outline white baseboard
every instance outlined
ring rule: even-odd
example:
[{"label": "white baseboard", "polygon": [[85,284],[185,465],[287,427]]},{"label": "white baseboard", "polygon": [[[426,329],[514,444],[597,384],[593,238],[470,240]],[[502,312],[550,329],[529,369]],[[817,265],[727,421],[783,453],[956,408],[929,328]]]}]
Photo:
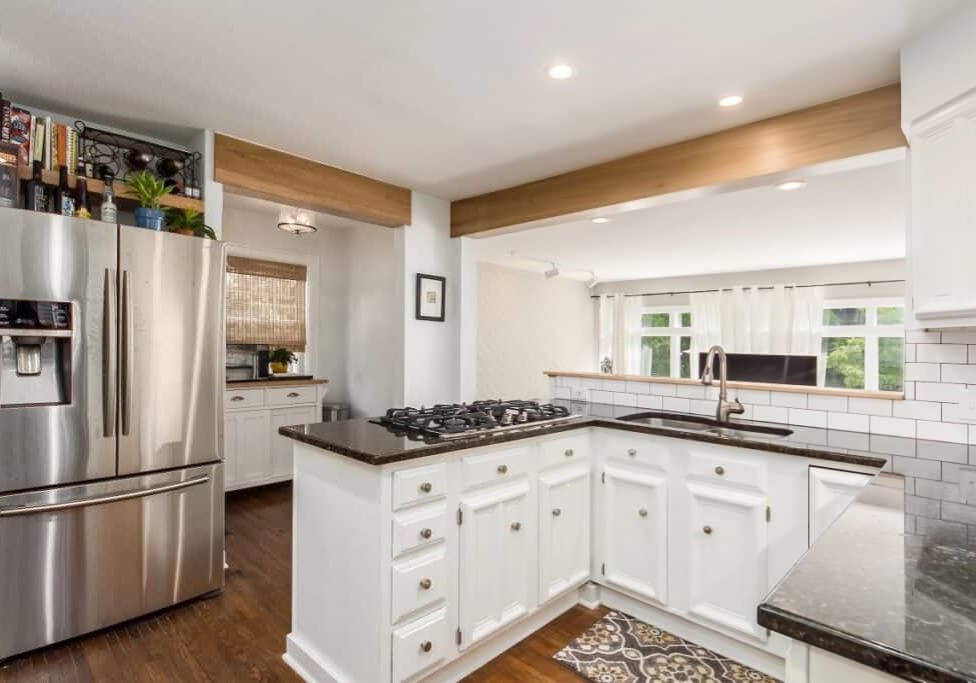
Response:
[{"label": "white baseboard", "polygon": [[339,679],[333,677],[326,666],[320,663],[319,656],[313,653],[312,649],[304,644],[299,636],[291,633],[286,636],[286,651],[281,657],[306,683],[339,683]]},{"label": "white baseboard", "polygon": [[579,604],[589,609],[595,609],[601,606],[600,599],[600,586],[591,582],[589,582],[580,587],[580,595]]}]

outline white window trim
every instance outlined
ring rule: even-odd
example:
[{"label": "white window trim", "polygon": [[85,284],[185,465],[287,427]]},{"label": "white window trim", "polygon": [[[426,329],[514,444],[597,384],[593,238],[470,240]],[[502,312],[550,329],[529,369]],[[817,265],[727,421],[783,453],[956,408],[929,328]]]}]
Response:
[{"label": "white window trim", "polygon": [[640,315],[653,314],[669,313],[671,326],[667,327],[641,327],[640,337],[652,336],[671,337],[670,350],[669,377],[680,378],[681,361],[680,337],[691,337],[691,345],[689,351],[689,358],[690,376],[695,377],[695,365],[694,361],[697,357],[695,346],[694,319],[691,327],[677,327],[673,324],[680,320],[680,316],[685,313],[691,314],[691,305],[667,306],[659,305],[641,307]]},{"label": "white window trim", "polygon": [[[823,310],[838,308],[865,308],[866,317],[864,325],[824,325],[822,329],[822,339],[833,338],[863,337],[865,341],[865,373],[864,390],[879,390],[879,338],[899,337],[904,338],[904,324],[879,325],[877,321],[877,308],[882,307],[899,307],[904,309],[904,299],[899,297],[836,299],[824,300]],[[818,363],[818,386],[825,387],[826,359],[821,350],[820,357],[823,361]]]}]

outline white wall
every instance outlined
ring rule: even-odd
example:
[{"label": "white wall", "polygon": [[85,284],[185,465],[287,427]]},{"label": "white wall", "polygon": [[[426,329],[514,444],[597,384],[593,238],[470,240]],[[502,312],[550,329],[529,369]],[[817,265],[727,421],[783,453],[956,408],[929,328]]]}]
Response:
[{"label": "white wall", "polygon": [[559,278],[547,280],[540,274],[508,268],[490,263],[480,263],[478,270],[477,398],[549,398],[549,383],[543,372],[547,370],[572,368],[578,371],[591,371],[595,355],[593,311],[589,288],[581,282]]},{"label": "white wall", "polygon": [[[460,360],[461,318],[461,241],[450,237],[450,203],[444,200],[413,192],[411,225],[396,231],[399,289],[402,319],[402,352],[398,376],[402,382],[402,395],[396,404],[417,406],[459,401],[461,388]],[[445,322],[417,320],[415,316],[416,273],[446,276],[445,305]]]},{"label": "white wall", "polygon": [[316,278],[315,289],[309,296],[309,316],[313,323],[309,331],[310,346],[307,352],[315,375],[329,380],[329,399],[339,401],[350,400],[346,372],[347,348],[347,281],[346,266],[349,247],[348,231],[324,226],[312,235],[294,236],[276,229],[277,211],[272,209],[265,210],[224,206],[222,220],[224,241],[265,252],[268,258],[286,260],[289,255],[312,260]]}]

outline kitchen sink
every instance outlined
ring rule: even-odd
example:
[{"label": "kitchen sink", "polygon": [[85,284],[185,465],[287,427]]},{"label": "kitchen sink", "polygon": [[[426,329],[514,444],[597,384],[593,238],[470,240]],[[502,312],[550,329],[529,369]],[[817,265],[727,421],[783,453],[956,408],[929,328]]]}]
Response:
[{"label": "kitchen sink", "polygon": [[732,422],[728,423],[721,423],[714,419],[708,417],[662,411],[646,411],[616,418],[625,421],[646,424],[650,426],[686,431],[691,431],[714,434],[719,436],[744,438],[751,434],[776,437],[785,437],[794,433],[791,429],[780,427]]}]

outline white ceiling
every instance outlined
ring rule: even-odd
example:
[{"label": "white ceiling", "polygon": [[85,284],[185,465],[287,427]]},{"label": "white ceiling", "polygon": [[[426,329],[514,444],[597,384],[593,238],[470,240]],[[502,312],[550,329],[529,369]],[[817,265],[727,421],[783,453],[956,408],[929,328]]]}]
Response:
[{"label": "white ceiling", "polygon": [[[296,208],[267,200],[226,193],[224,193],[224,207],[242,210],[261,215],[267,218],[269,232],[277,229],[277,218],[282,210]],[[316,212],[312,212],[317,228],[332,228],[341,229],[373,227],[369,224],[334,215]]]},{"label": "white ceiling", "polygon": [[809,178],[804,189],[787,192],[767,186],[695,199],[614,215],[610,223],[598,225],[586,220],[484,238],[475,241],[479,259],[542,273],[553,260],[565,276],[589,280],[591,271],[601,281],[668,277],[904,258],[905,252],[906,166],[904,160],[877,166]]},{"label": "white ceiling", "polygon": [[[186,128],[207,127],[450,199],[481,193],[898,81],[898,50],[909,35],[924,28],[962,0],[697,0],[688,3],[638,0],[425,0],[421,2],[381,0],[277,0],[271,3],[230,0],[143,2],[128,0],[8,0],[0,30],[0,89],[14,99],[112,124],[171,134]],[[575,66],[577,76],[567,81],[550,81],[546,68],[559,60]],[[718,110],[715,99],[729,93],[743,93],[746,103],[733,110]]]}]

